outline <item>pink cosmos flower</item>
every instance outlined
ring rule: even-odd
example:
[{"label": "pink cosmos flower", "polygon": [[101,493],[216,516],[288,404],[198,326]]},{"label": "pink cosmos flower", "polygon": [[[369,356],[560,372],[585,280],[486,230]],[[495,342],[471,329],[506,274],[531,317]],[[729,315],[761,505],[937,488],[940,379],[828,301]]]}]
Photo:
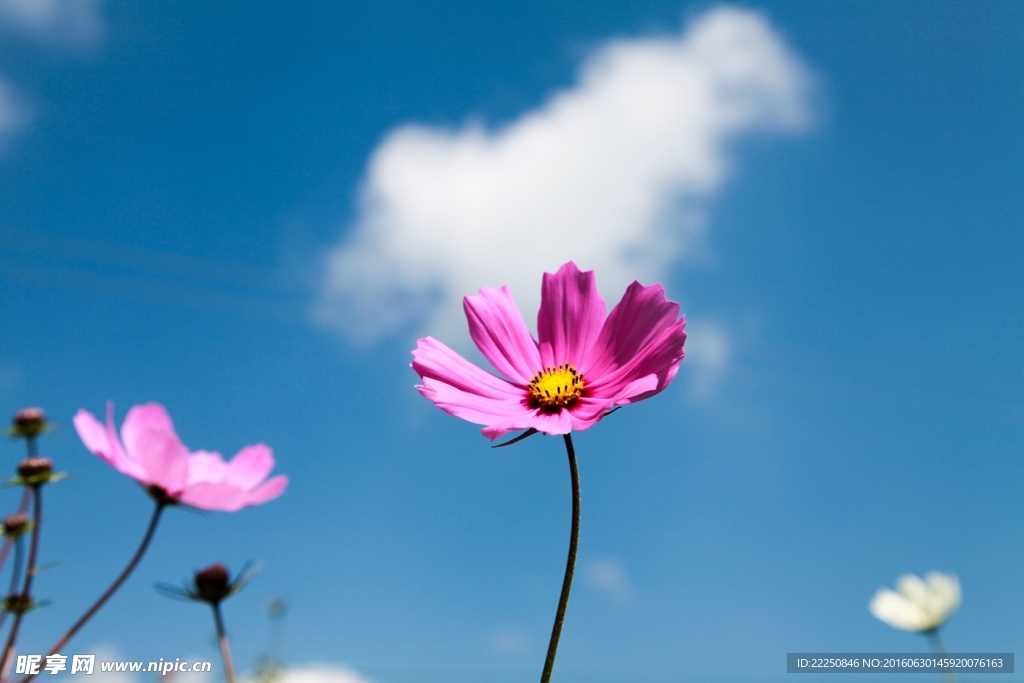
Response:
[{"label": "pink cosmos flower", "polygon": [[247,446],[226,463],[219,453],[202,451],[192,453],[182,444],[164,407],[156,403],[135,406],[130,409],[122,425],[119,439],[114,427],[112,403],[108,403],[105,427],[89,411],[79,410],[73,419],[74,426],[87,449],[100,457],[114,468],[140,482],[155,497],[205,510],[234,511],[247,506],[265,503],[281,495],[289,482],[287,476],[279,475],[266,480],[275,464],[271,449],[263,444]]},{"label": "pink cosmos flower", "polygon": [[536,342],[530,334],[507,286],[500,289],[482,288],[477,295],[463,298],[471,337],[484,356],[506,378],[500,378],[477,367],[431,336],[418,340],[412,365],[423,381],[416,389],[448,414],[485,426],[481,433],[493,440],[506,432],[529,428],[548,434],[564,434],[589,428],[615,407],[643,400],[663,390],[673,379],[684,356],[685,320],[679,316],[679,304],[666,299],[662,285],[644,286],[634,281],[607,317],[605,304],[598,292],[593,271],[582,272],[570,261],[553,274],[544,273]]}]

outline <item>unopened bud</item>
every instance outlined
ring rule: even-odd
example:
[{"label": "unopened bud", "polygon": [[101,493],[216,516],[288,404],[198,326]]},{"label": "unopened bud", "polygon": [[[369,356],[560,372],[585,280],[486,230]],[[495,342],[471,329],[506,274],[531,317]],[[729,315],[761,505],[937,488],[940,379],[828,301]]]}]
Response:
[{"label": "unopened bud", "polygon": [[32,456],[21,461],[17,467],[17,474],[26,484],[35,484],[42,483],[49,480],[49,476],[52,472],[53,466],[52,462],[49,458],[38,456]]},{"label": "unopened bud", "polygon": [[222,563],[217,563],[195,573],[194,581],[197,597],[210,602],[218,602],[229,595],[231,591],[230,578],[228,570]]},{"label": "unopened bud", "polygon": [[21,535],[27,530],[29,521],[28,515],[24,512],[20,512],[9,515],[3,519],[2,526],[2,534],[11,538],[16,538]]},{"label": "unopened bud", "polygon": [[0,603],[0,608],[7,612],[18,614],[30,611],[34,606],[31,600],[30,596],[24,594],[12,593]]},{"label": "unopened bud", "polygon": [[34,437],[46,430],[47,423],[45,413],[41,408],[35,407],[30,407],[19,410],[15,415],[12,421],[11,434],[17,437]]}]

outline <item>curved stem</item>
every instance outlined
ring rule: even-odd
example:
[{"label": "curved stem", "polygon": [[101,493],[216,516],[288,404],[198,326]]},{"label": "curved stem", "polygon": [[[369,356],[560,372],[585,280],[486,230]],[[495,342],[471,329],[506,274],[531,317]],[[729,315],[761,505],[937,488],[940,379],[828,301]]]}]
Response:
[{"label": "curved stem", "polygon": [[213,609],[218,641],[222,656],[227,683],[235,683],[235,678],[230,649],[223,623],[219,601],[211,603]]},{"label": "curved stem", "polygon": [[36,568],[42,517],[41,488],[38,484],[31,487],[34,503],[33,528],[29,556],[22,591],[18,600],[18,605],[10,633],[4,651],[3,660],[0,664],[0,670],[6,680],[13,655],[20,626],[24,616],[31,602],[31,588]]},{"label": "curved stem", "polygon": [[[48,651],[47,656],[51,655],[59,651],[99,610],[120,587],[127,579],[141,560],[147,549],[153,537],[165,504],[157,502],[146,533],[135,554],[122,572],[106,591],[99,598],[69,629]],[[35,673],[22,679],[21,683],[27,683],[34,678]]]},{"label": "curved stem", "polygon": [[566,567],[560,597],[541,679],[541,683],[548,683],[552,673],[563,623],[570,593],[576,560],[580,521],[580,488],[576,458],[570,434],[565,434],[564,438],[569,464],[572,489],[572,517],[570,541]]}]

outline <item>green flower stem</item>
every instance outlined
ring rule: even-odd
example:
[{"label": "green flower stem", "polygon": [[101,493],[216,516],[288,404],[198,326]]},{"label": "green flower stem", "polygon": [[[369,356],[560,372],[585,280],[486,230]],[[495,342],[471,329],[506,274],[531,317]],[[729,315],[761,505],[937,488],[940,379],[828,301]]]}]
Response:
[{"label": "green flower stem", "polygon": [[567,608],[576,561],[580,521],[580,489],[577,463],[573,445],[570,434],[565,434],[564,439],[569,463],[572,491],[572,516],[570,541],[566,567],[560,597],[541,679],[541,683],[549,683],[552,673],[565,614]]},{"label": "green flower stem", "polygon": [[211,603],[214,615],[218,641],[222,656],[227,683],[235,683],[235,677],[229,644],[223,624],[219,600]]},{"label": "green flower stem", "polygon": [[[48,651],[47,656],[57,653],[99,610],[120,587],[127,579],[142,559],[155,533],[162,512],[167,504],[156,501],[154,511],[143,539],[135,554],[122,572],[106,591],[99,598]],[[27,683],[34,678],[35,673],[22,679],[21,683]]]}]

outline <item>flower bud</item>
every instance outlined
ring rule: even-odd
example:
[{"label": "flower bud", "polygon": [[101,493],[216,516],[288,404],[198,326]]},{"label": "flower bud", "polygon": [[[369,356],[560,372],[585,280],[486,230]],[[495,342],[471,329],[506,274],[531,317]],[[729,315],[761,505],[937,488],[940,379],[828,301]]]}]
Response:
[{"label": "flower bud", "polygon": [[11,434],[17,437],[34,437],[46,430],[47,424],[45,413],[41,408],[35,407],[30,407],[19,410],[15,415],[12,421]]},{"label": "flower bud", "polygon": [[51,478],[53,467],[52,461],[48,458],[39,456],[31,456],[21,461],[17,467],[17,473],[23,483],[32,485],[44,483]]},{"label": "flower bud", "polygon": [[12,538],[16,538],[27,532],[29,521],[29,517],[25,512],[20,512],[9,515],[3,519],[2,526],[2,531],[3,535]]},{"label": "flower bud", "polygon": [[195,573],[194,577],[195,591],[198,598],[210,602],[218,602],[229,595],[232,591],[228,569],[223,564],[219,562]]},{"label": "flower bud", "polygon": [[30,596],[24,594],[12,593],[0,602],[0,608],[7,612],[18,614],[28,612],[36,606],[32,602]]}]

